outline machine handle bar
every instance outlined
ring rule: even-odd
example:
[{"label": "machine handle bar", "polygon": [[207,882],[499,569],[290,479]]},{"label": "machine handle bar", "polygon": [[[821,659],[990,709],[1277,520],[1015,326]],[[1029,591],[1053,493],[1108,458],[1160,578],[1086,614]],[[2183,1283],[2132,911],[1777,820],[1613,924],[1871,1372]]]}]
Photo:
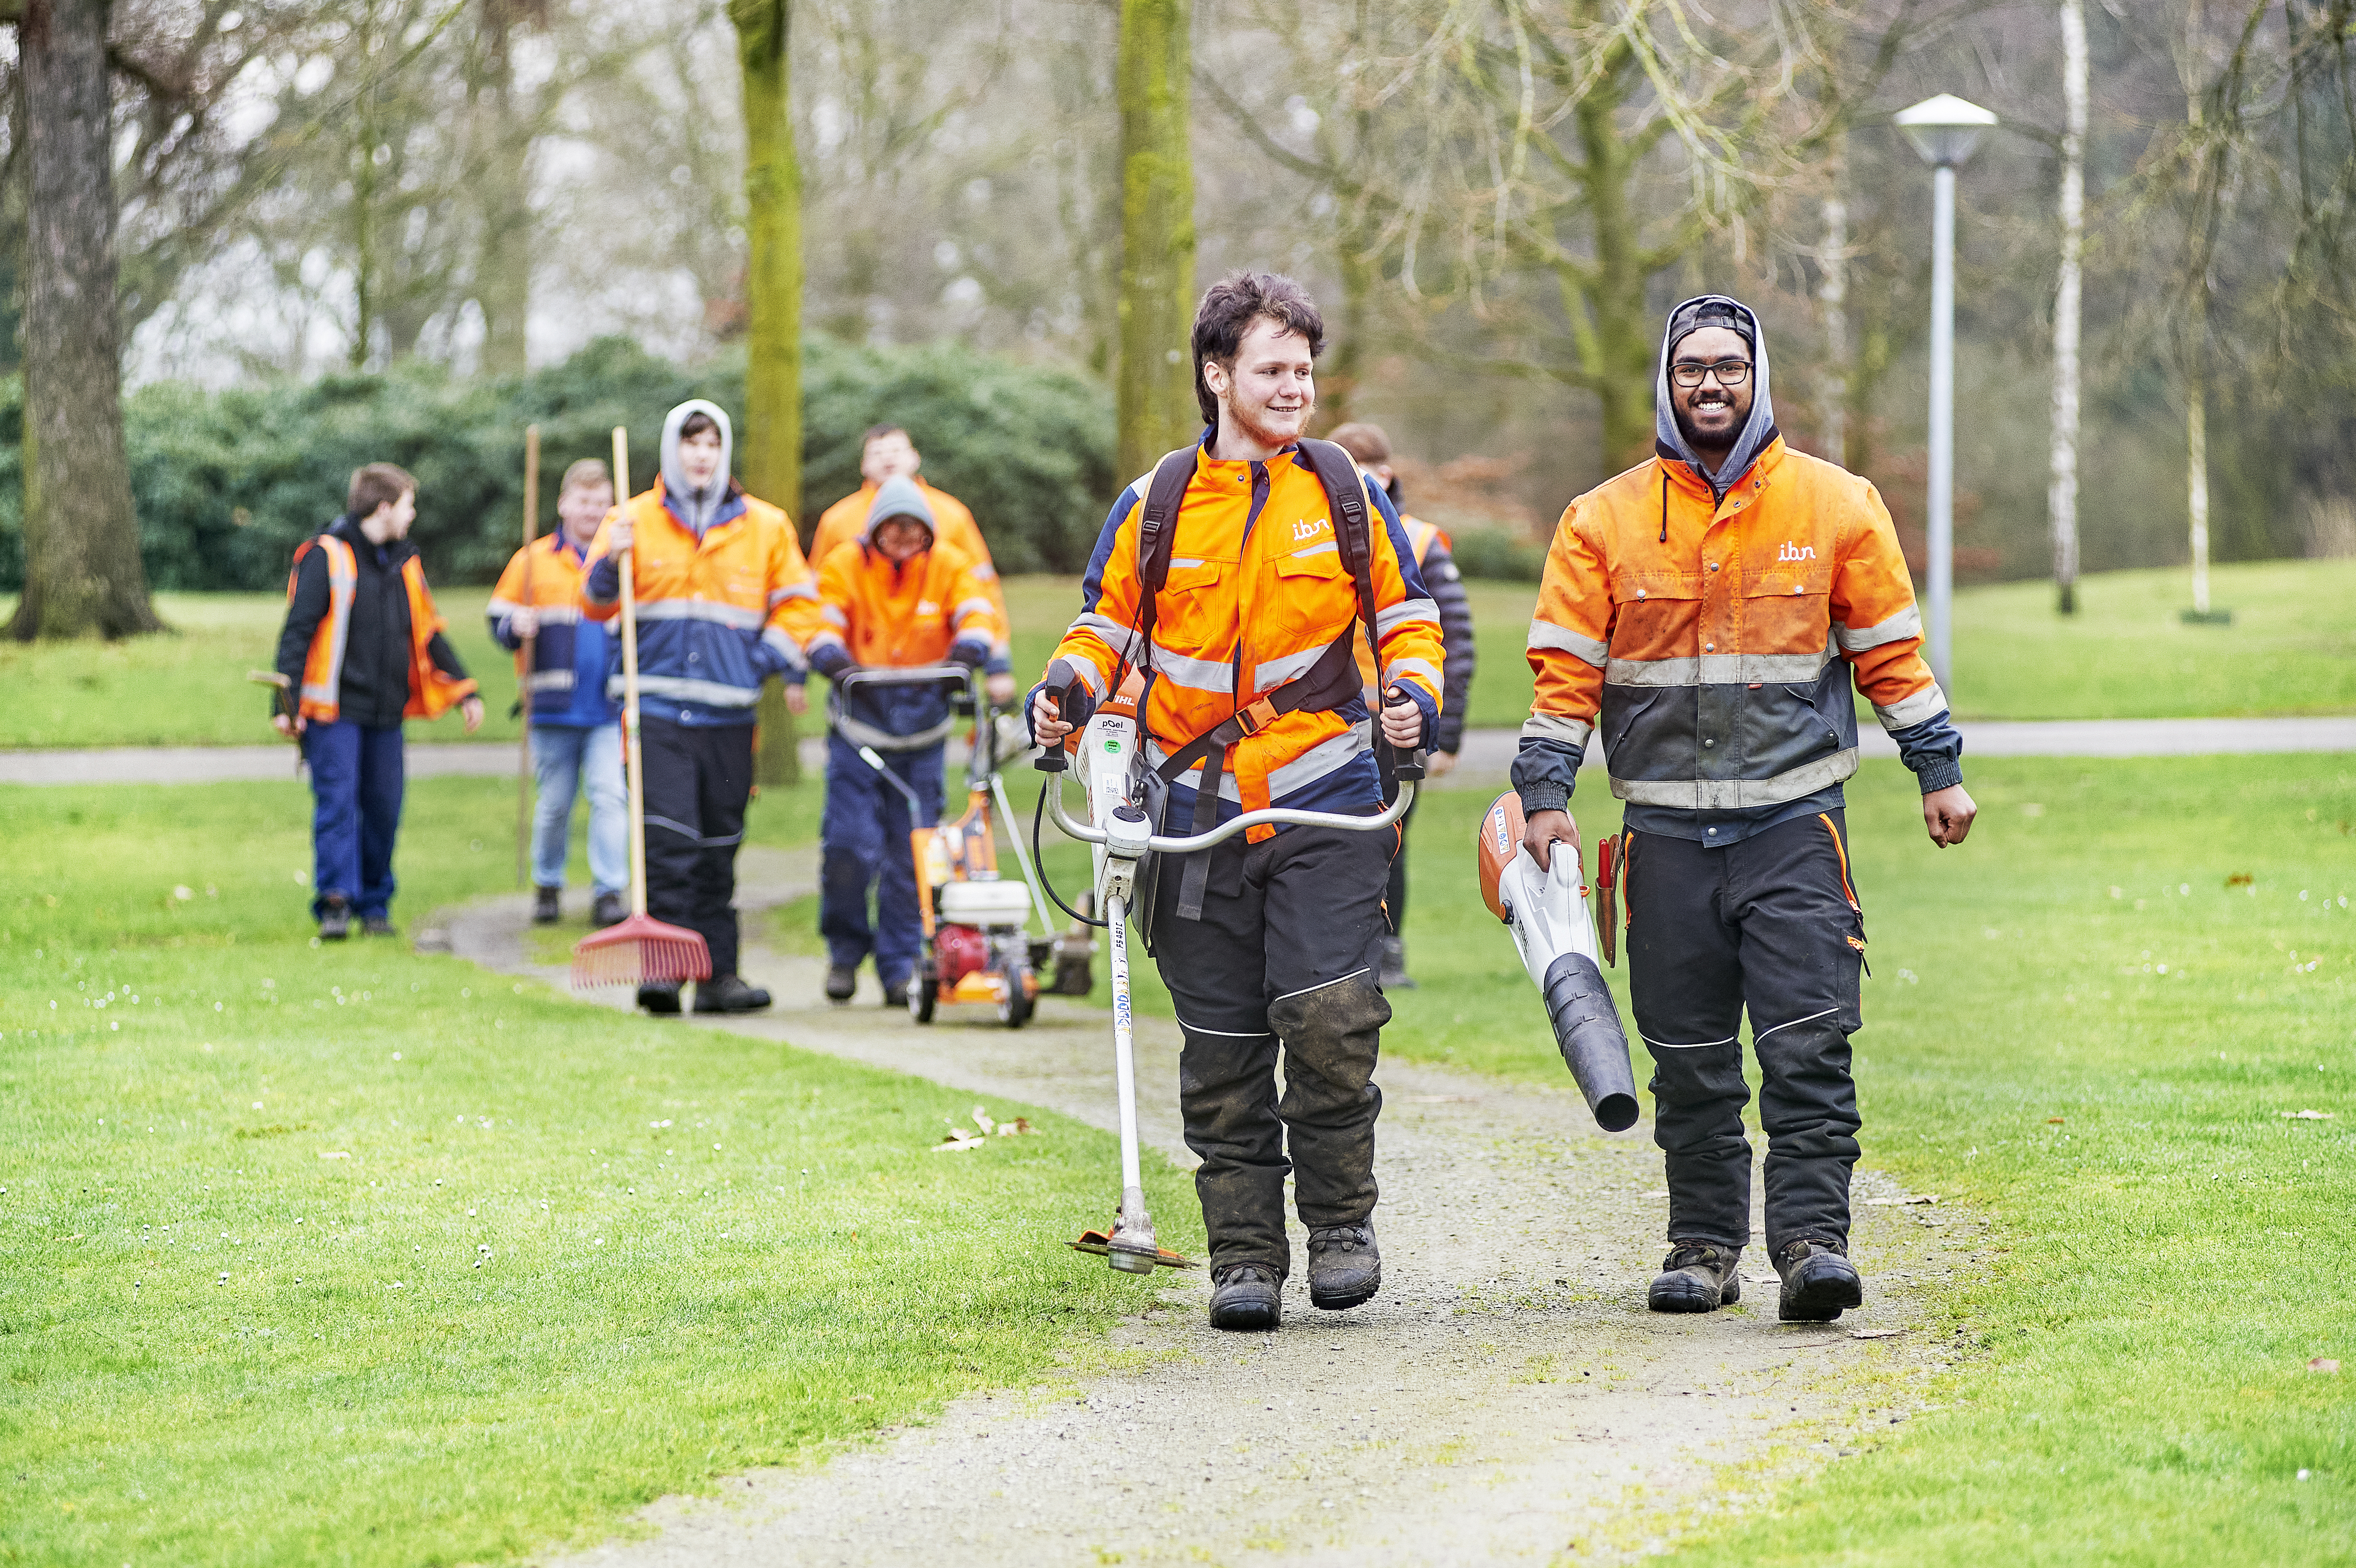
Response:
[{"label": "machine handle bar", "polygon": [[961,664],[946,663],[934,665],[899,668],[879,667],[859,667],[845,671],[833,683],[838,691],[847,691],[862,685],[916,685],[953,684],[962,688],[969,684],[973,673]]},{"label": "machine handle bar", "polygon": [[[1266,824],[1304,825],[1355,832],[1374,831],[1395,824],[1411,807],[1418,786],[1411,780],[1400,779],[1398,797],[1381,814],[1369,816],[1278,808],[1269,808],[1245,812],[1203,833],[1184,836],[1151,835],[1144,845],[1149,852],[1183,854],[1208,849],[1251,827]],[[1048,790],[1052,818],[1066,835],[1090,843],[1108,843],[1110,836],[1108,831],[1075,822],[1065,811],[1059,779],[1042,785]]]}]

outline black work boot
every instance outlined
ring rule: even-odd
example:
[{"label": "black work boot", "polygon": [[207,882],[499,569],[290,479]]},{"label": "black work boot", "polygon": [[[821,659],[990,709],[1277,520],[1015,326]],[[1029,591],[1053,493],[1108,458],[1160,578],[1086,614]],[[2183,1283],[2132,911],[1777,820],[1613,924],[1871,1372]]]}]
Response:
[{"label": "black work boot", "polygon": [[1384,939],[1377,981],[1383,990],[1417,989],[1417,983],[1408,973],[1405,967],[1403,938],[1393,936]]},{"label": "black work boot", "polygon": [[594,897],[591,918],[592,927],[602,929],[619,923],[628,915],[628,904],[620,893],[600,893]]},{"label": "black work boot", "polygon": [[905,1010],[909,1004],[909,980],[904,979],[895,983],[885,983],[883,988],[884,1005],[888,1009]]},{"label": "black work boot", "polygon": [[397,935],[397,929],[385,914],[363,916],[362,931],[365,937],[390,937]]},{"label": "black work boot", "polygon": [[636,1004],[652,1015],[661,1016],[676,1015],[680,1012],[680,982],[641,983],[637,989]]},{"label": "black work boot", "polygon": [[1308,1242],[1308,1279],[1312,1305],[1323,1310],[1344,1310],[1361,1305],[1377,1294],[1381,1281],[1380,1257],[1370,1223],[1353,1226],[1338,1226],[1312,1229]]},{"label": "black work boot", "polygon": [[1209,1309],[1210,1323],[1218,1329],[1237,1331],[1261,1331],[1276,1329],[1280,1320],[1280,1282],[1275,1271],[1265,1264],[1244,1262],[1214,1269],[1214,1288]]},{"label": "black work boot", "polygon": [[1648,1290],[1647,1304],[1649,1310],[1669,1313],[1707,1313],[1739,1300],[1741,1287],[1738,1269],[1740,1249],[1730,1250],[1708,1242],[1676,1241]]},{"label": "black work boot", "polygon": [[349,936],[351,911],[348,901],[340,895],[330,897],[322,903],[317,915],[319,937],[325,940],[343,940]]},{"label": "black work boot", "polygon": [[562,917],[560,902],[561,891],[558,887],[542,886],[535,887],[535,899],[531,918],[534,925],[551,925],[558,923]]},{"label": "black work boot", "polygon": [[1775,1262],[1782,1282],[1779,1319],[1788,1322],[1827,1322],[1837,1318],[1845,1309],[1860,1305],[1862,1298],[1861,1277],[1838,1246],[1812,1239],[1791,1241],[1776,1255]]},{"label": "black work boot", "polygon": [[825,994],[830,1001],[838,1004],[849,1003],[854,993],[856,987],[856,966],[834,964],[830,966],[825,983]]},{"label": "black work boot", "polygon": [[729,974],[697,983],[692,1010],[698,1014],[725,1014],[755,1011],[771,1006],[772,997],[766,989],[753,986],[737,975]]}]

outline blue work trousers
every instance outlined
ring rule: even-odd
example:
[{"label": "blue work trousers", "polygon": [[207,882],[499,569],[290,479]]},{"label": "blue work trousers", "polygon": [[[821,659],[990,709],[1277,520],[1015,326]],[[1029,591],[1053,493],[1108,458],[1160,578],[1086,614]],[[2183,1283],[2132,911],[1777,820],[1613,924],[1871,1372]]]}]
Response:
[{"label": "blue work trousers", "polygon": [[[861,758],[855,746],[830,732],[826,800],[821,832],[823,850],[820,929],[834,965],[855,969],[872,951],[879,981],[887,987],[905,983],[913,973],[921,949],[922,921],[910,836],[912,825],[906,799]],[[937,743],[920,751],[882,754],[893,773],[916,792],[926,822],[937,822],[943,800],[944,756]],[[875,918],[871,926],[868,903],[870,886],[875,887]]]},{"label": "blue work trousers", "polygon": [[537,887],[564,887],[572,811],[576,791],[585,790],[589,804],[587,856],[594,895],[623,893],[628,886],[628,818],[620,724],[587,727],[534,724],[530,734],[537,789],[532,854],[532,877]]},{"label": "blue work trousers", "polygon": [[402,804],[405,779],[402,727],[370,728],[347,719],[324,724],[314,719],[304,732],[304,747],[315,795],[315,917],[330,897],[341,896],[362,918],[386,915],[396,887],[392,862]]}]

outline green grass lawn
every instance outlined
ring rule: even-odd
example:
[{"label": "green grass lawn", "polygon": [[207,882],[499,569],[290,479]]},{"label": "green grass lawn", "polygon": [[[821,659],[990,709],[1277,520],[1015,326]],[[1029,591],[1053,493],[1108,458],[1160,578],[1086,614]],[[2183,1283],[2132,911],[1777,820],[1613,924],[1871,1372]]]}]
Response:
[{"label": "green grass lawn", "polygon": [[[2186,596],[2182,571],[2115,572],[2084,579],[2080,614],[2067,620],[2051,611],[2050,585],[2034,583],[1969,588],[1957,594],[1954,699],[1960,717],[2034,719],[2356,713],[2356,561],[2296,561],[2220,566],[2214,573],[2214,602],[2235,612],[2232,627],[2185,627],[2176,615]],[[268,740],[266,694],[243,682],[246,671],[271,664],[284,603],[277,595],[161,595],[156,602],[178,634],[117,644],[0,645],[0,677],[12,699],[0,712],[0,747],[253,744]],[[1524,652],[1536,585],[1469,583],[1481,654],[1468,714],[1474,725],[1515,728],[1527,714],[1532,684]],[[482,682],[489,714],[477,740],[514,740],[512,657],[491,644],[481,610],[488,590],[458,586],[436,594],[466,668]],[[1078,607],[1077,578],[1036,576],[1007,579],[1019,679],[1034,681]],[[455,716],[412,729],[413,738],[464,739]]]},{"label": "green grass lawn", "polygon": [[[1044,1133],[948,1156],[928,1152],[973,1097],[777,1046],[597,1010],[393,942],[308,940],[306,792],[290,784],[0,790],[9,869],[0,889],[0,1464],[13,1479],[0,1506],[0,1561],[17,1563],[416,1563],[507,1561],[603,1534],[645,1500],[916,1419],[961,1390],[1034,1386],[1066,1356],[1103,1356],[1105,1329],[1151,1294],[1054,1243],[1104,1217],[1118,1164],[1109,1136],[1029,1110]],[[511,882],[502,783],[451,778],[411,787],[398,918]],[[771,798],[755,810],[773,838],[792,839],[800,802]],[[1156,1161],[1148,1177],[1165,1213],[1191,1210],[1182,1181]]]},{"label": "green grass lawn", "polygon": [[[1923,839],[1912,782],[1895,764],[1870,764],[1851,789],[1850,823],[1873,964],[1858,1047],[1867,1162],[1995,1218],[1991,1266],[1953,1302],[1948,1324],[1968,1351],[1923,1413],[1746,1523],[1717,1526],[1683,1548],[1692,1562],[1783,1564],[2264,1564],[2356,1562],[2356,1325],[2347,1310],[2356,1243],[2347,1225],[2356,1160],[2356,757],[2329,756],[2105,763],[2020,758],[1967,764],[1984,814],[1965,846],[1938,853]],[[1396,996],[1386,1051],[1531,1081],[1567,1082],[1537,997],[1469,875],[1477,797],[1431,796],[1414,828],[1408,950],[1423,989]],[[1590,836],[1616,823],[1617,805],[1595,791],[1580,819]],[[2340,1374],[2308,1371],[2313,1358],[2341,1360]]]}]

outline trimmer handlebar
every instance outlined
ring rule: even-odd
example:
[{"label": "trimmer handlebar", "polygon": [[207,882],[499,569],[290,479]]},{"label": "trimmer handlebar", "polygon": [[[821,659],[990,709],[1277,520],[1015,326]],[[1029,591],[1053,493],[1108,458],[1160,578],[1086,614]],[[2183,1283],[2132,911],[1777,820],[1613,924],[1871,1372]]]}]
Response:
[{"label": "trimmer handlebar", "polygon": [[862,685],[952,685],[963,691],[971,682],[973,673],[961,664],[948,663],[899,668],[866,666],[848,670],[831,682],[838,692],[847,693]]},{"label": "trimmer handlebar", "polygon": [[[1138,854],[1148,853],[1183,854],[1211,848],[1241,832],[1260,825],[1303,825],[1355,832],[1375,831],[1395,824],[1411,806],[1418,785],[1402,772],[1398,797],[1381,814],[1366,816],[1283,808],[1269,808],[1245,812],[1203,833],[1181,836],[1121,832],[1130,825],[1121,822],[1117,828],[1100,829],[1074,822],[1065,811],[1059,786],[1048,786],[1051,814],[1058,828],[1068,836],[1082,842],[1105,844],[1119,854]],[[1058,768],[1042,769],[1060,773],[1063,757],[1057,751]],[[1141,813],[1136,825],[1144,825]]]}]

